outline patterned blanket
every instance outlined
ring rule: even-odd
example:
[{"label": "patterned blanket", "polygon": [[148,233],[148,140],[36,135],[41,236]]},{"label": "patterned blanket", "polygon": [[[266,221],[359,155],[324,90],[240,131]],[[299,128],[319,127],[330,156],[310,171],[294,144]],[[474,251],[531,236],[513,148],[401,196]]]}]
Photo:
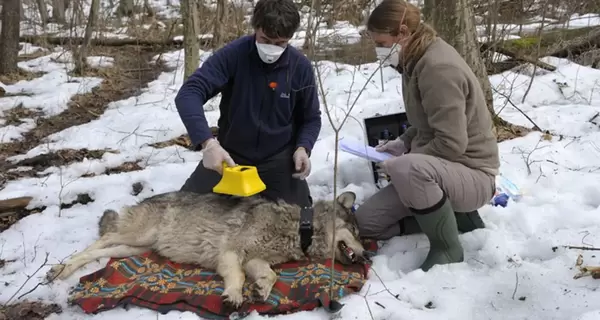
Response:
[{"label": "patterned blanket", "polygon": [[[151,251],[141,255],[119,259],[111,259],[103,269],[83,277],[71,294],[70,303],[79,306],[87,313],[96,313],[120,306],[126,307],[132,305],[148,308],[164,314],[172,310],[191,311],[206,319],[227,319],[233,312],[223,302],[221,296],[223,289],[222,278],[212,271],[192,265],[173,263]],[[292,262],[279,265],[273,268],[279,277],[267,302],[245,302],[240,309],[236,311],[238,316],[242,318],[254,310],[264,315],[276,315],[330,306],[329,286],[331,259],[321,261]],[[335,285],[336,299],[360,291],[366,281],[369,265],[356,264],[347,266],[335,263]],[[365,248],[374,253],[377,249],[377,242],[365,242]],[[250,285],[246,283],[243,294],[250,300],[252,295]]]}]

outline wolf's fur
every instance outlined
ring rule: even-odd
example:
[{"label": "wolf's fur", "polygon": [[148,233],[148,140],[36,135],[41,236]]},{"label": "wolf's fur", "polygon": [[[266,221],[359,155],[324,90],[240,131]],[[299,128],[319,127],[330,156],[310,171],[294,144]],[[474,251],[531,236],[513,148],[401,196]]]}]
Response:
[{"label": "wolf's fur", "polygon": [[[227,301],[237,307],[243,302],[242,287],[247,276],[255,282],[258,294],[263,300],[268,297],[277,277],[270,265],[307,258],[301,249],[299,229],[301,207],[280,201],[276,203],[257,197],[233,199],[214,194],[201,195],[184,192],[171,192],[150,197],[138,204],[123,209],[120,215],[111,210],[106,210],[99,221],[99,239],[83,251],[73,256],[63,264],[54,266],[47,275],[49,279],[59,278],[64,279],[89,262],[105,257],[126,257],[152,250],[178,263],[191,263],[215,270],[223,277],[225,284],[223,295]],[[355,252],[358,257],[364,257],[364,249],[359,241],[358,229],[351,209],[355,200],[355,193],[345,192],[334,201],[317,201],[314,205],[313,233],[312,243],[306,254],[312,258],[330,258],[333,236],[332,230],[334,206],[338,206],[335,221],[336,259],[343,263],[351,263],[338,248],[337,243],[342,241]]]}]

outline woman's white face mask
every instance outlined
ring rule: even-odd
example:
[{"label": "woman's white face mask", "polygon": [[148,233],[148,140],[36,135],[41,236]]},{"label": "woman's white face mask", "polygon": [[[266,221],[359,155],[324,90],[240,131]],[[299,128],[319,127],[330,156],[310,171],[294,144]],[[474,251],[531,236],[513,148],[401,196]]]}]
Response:
[{"label": "woman's white face mask", "polygon": [[391,48],[383,47],[377,47],[375,48],[377,59],[380,60],[383,66],[387,66],[391,65],[395,67],[399,66],[400,58],[400,54],[403,47],[399,44],[395,43]]}]

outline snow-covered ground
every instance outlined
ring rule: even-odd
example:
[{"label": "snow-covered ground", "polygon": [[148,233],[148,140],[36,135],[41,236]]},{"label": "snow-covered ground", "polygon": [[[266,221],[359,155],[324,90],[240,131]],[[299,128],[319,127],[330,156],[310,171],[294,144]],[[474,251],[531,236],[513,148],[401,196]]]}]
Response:
[{"label": "snow-covered ground", "polygon": [[[423,235],[400,237],[388,241],[375,259],[374,269],[361,294],[344,299],[343,318],[370,319],[369,312],[377,319],[590,319],[600,316],[600,283],[590,278],[573,279],[577,251],[560,249],[554,252],[551,247],[563,245],[596,245],[600,240],[600,127],[590,120],[600,110],[599,71],[558,59],[546,59],[559,68],[555,72],[537,75],[523,104],[521,100],[531,80],[527,70],[491,76],[492,84],[501,92],[496,95],[496,108],[504,118],[514,123],[532,125],[507,100],[505,96],[542,128],[555,134],[551,141],[542,139],[539,133],[501,143],[502,173],[522,188],[525,196],[518,202],[510,202],[506,208],[486,206],[480,210],[488,228],[460,236],[468,255],[465,263],[432,268],[428,273],[413,271],[426,254],[428,242]],[[160,75],[141,95],[113,103],[98,120],[58,132],[29,152],[13,159],[28,158],[47,151],[67,148],[112,149],[119,153],[106,153],[102,159],[85,161],[47,170],[48,176],[10,182],[0,193],[0,199],[22,196],[33,196],[32,206],[46,206],[44,212],[26,217],[0,235],[0,258],[10,262],[0,270],[0,301],[6,301],[39,266],[48,252],[51,264],[86,247],[96,238],[96,221],[105,207],[118,208],[154,194],[179,188],[202,155],[177,146],[155,149],[148,144],[170,139],[186,133],[174,107],[173,99],[182,81],[182,53],[177,51],[162,55],[165,62],[177,70]],[[399,76],[388,67],[382,71],[386,89],[382,91],[379,74],[366,87],[341,134],[362,140],[362,118],[403,111]],[[324,62],[318,64],[323,76],[327,105],[341,117],[377,66],[373,64],[358,67]],[[312,156],[314,168],[308,180],[315,198],[331,198],[333,182],[332,169],[333,130],[323,114],[323,130]],[[358,192],[360,202],[375,192],[366,161],[341,152],[339,184],[343,189]],[[113,310],[93,316],[84,314],[76,307],[67,307],[64,313],[48,319],[197,319],[195,315],[175,312],[163,315],[139,308]],[[68,281],[40,287],[27,297],[65,304],[69,287],[75,284],[78,277],[104,266],[105,260],[88,265]],[[35,88],[46,101],[60,101],[71,95],[70,87],[59,81],[34,80],[7,87],[9,92]],[[100,173],[127,161],[138,161],[144,171],[83,178],[88,173]],[[40,57],[48,76],[64,72],[64,66],[49,57]],[[76,205],[68,209],[59,209],[59,204],[72,202],[79,193],[88,193],[95,201],[86,205]],[[328,315],[321,310],[280,317],[284,319],[327,319]],[[131,184],[141,182],[145,187],[141,195],[131,196]],[[33,287],[44,274],[45,268],[20,291],[25,292]],[[600,264],[591,252],[582,252],[587,264]],[[219,111],[206,111],[211,125],[217,121]],[[433,301],[434,309],[423,308],[428,301]],[[398,299],[383,290],[386,286]],[[31,102],[24,107],[35,107],[34,98]],[[1,98],[1,105],[13,98]],[[207,109],[219,102],[213,99]]]},{"label": "snow-covered ground", "polygon": [[[343,299],[342,319],[453,319],[462,320],[503,319],[536,319],[585,320],[600,319],[600,281],[589,278],[574,279],[577,254],[583,254],[585,264],[600,265],[600,259],[592,252],[551,248],[563,245],[600,247],[600,115],[600,71],[555,58],[545,58],[545,62],[558,66],[555,72],[537,71],[530,88],[532,67],[491,76],[490,80],[495,89],[495,109],[505,119],[516,124],[533,126],[523,113],[542,129],[552,132],[552,140],[535,133],[500,144],[502,173],[521,188],[524,195],[519,202],[510,202],[506,208],[487,206],[480,210],[488,228],[460,236],[467,254],[465,263],[434,267],[430,272],[414,271],[426,254],[428,243],[424,235],[393,238],[384,244],[377,256],[368,282],[360,294]],[[154,148],[151,144],[180,136],[186,132],[172,102],[182,82],[183,51],[174,51],[160,56],[175,71],[162,73],[141,95],[114,102],[97,120],[53,134],[27,153],[10,159],[18,160],[61,149],[112,149],[99,160],[86,160],[63,167],[46,169],[44,177],[23,179],[8,183],[0,193],[0,199],[24,196],[34,197],[29,207],[47,207],[43,212],[28,216],[0,234],[0,259],[9,261],[0,271],[0,305],[17,292],[26,293],[41,280],[48,267],[43,268],[22,288],[18,288],[39,268],[48,252],[51,264],[87,247],[97,236],[97,218],[107,206],[116,209],[155,194],[178,189],[203,155],[178,146]],[[9,94],[26,94],[0,98],[0,115],[17,106],[39,110],[47,116],[62,112],[72,95],[88,92],[102,81],[98,78],[74,78],[67,74],[72,67],[70,53],[57,49],[39,58],[18,63],[25,70],[45,73],[42,77],[4,87]],[[400,76],[388,67],[372,78],[360,96],[349,120],[341,131],[341,136],[364,140],[362,118],[403,111]],[[88,265],[68,280],[37,288],[27,298],[55,302],[64,306],[64,312],[47,319],[199,319],[195,314],[174,312],[164,315],[140,308],[118,309],[95,315],[85,315],[76,307],[66,307],[67,293],[80,276],[102,268],[106,260]],[[317,65],[322,75],[326,104],[339,122],[376,68],[376,63],[357,66],[321,62]],[[322,131],[312,155],[313,171],[308,179],[314,198],[331,198],[333,189],[332,159],[335,137],[324,112]],[[357,193],[359,202],[376,192],[367,161],[340,152],[338,186]],[[0,120],[0,143],[20,139],[21,134],[36,127],[34,119],[22,119],[23,125],[6,127]],[[121,174],[101,175],[106,169],[135,160],[144,170]],[[322,310],[277,317],[286,320],[328,319],[329,315]],[[72,202],[80,193],[88,193],[94,202],[60,210],[60,204]],[[352,41],[359,30],[340,21],[336,34],[344,33],[346,41]],[[210,124],[214,124],[218,118],[217,97],[205,107]],[[572,21],[571,26],[600,25],[597,14]],[[109,68],[112,60],[105,57],[89,57],[88,63]],[[131,196],[131,185],[137,182],[144,184],[142,194]],[[19,54],[30,54],[42,49],[26,44]],[[201,59],[205,59],[210,53],[202,51]],[[256,314],[247,319],[263,319]],[[433,308],[424,307],[431,300]],[[297,43],[303,41],[299,32]],[[154,0],[153,5],[166,1]],[[323,34],[335,33],[324,29]]]}]

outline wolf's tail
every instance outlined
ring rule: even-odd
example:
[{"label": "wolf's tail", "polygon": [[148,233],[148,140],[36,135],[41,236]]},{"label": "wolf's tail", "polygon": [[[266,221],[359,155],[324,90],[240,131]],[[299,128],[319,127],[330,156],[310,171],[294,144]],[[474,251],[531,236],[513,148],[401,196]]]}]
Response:
[{"label": "wolf's tail", "polygon": [[103,214],[98,223],[99,227],[99,233],[100,237],[108,233],[116,232],[117,230],[117,223],[119,216],[117,212],[113,210],[109,209],[105,210]]}]

